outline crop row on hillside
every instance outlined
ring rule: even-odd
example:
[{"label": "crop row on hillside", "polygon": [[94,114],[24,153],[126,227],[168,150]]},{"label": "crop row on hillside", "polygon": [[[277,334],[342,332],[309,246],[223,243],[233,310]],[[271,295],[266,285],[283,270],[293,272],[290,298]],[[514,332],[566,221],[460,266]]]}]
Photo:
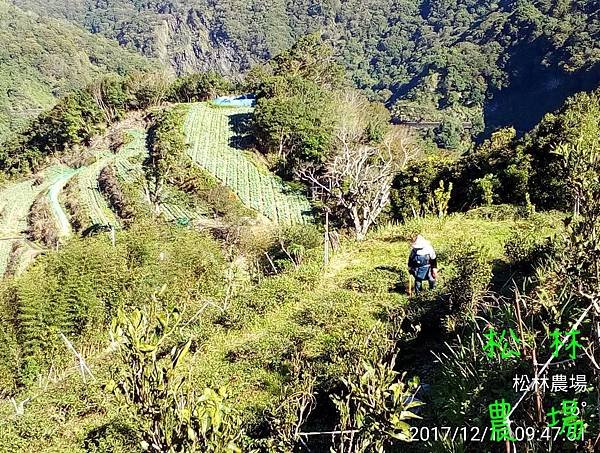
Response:
[{"label": "crop row on hillside", "polygon": [[197,217],[197,213],[191,210],[181,206],[177,204],[167,203],[163,203],[161,206],[161,214],[163,214],[166,220],[171,221],[178,221],[184,219],[188,220],[192,220]]},{"label": "crop row on hillside", "polygon": [[91,165],[82,169],[78,177],[79,191],[82,203],[86,211],[86,215],[92,224],[118,226],[118,222],[115,215],[111,210],[106,200],[101,193],[98,186],[98,177],[103,168],[114,163],[118,167],[121,165],[127,165],[132,158],[142,155],[145,151],[145,134],[143,130],[135,129],[128,132],[131,136],[132,140],[128,143],[116,154],[112,153],[108,151],[104,151],[98,155],[98,160]]},{"label": "crop row on hillside", "polygon": [[113,164],[137,168],[130,160],[145,153],[145,134],[143,130],[132,130],[131,133],[133,140],[122,148],[119,153],[115,154],[105,151],[98,153],[96,162],[90,165],[77,170],[61,165],[50,167],[40,174],[41,183],[37,183],[33,178],[8,186],[0,191],[0,277],[4,274],[14,242],[25,239],[24,232],[27,227],[27,216],[34,201],[38,195],[47,191],[47,195],[61,235],[65,236],[70,233],[70,227],[63,209],[58,200],[59,194],[70,179],[75,177],[78,188],[78,197],[91,224],[117,225],[117,220],[98,188],[97,178],[101,170],[108,165]]},{"label": "crop row on hillside", "polygon": [[205,103],[198,103],[191,106],[184,125],[186,135],[190,144],[188,152],[193,160],[232,189],[245,205],[257,211],[274,221],[282,223],[304,223],[310,220],[311,207],[306,197],[294,192],[275,176],[262,174],[254,163],[245,156],[243,151],[232,146],[235,135],[234,131],[252,110],[251,108],[211,108]]},{"label": "crop row on hillside", "polygon": [[14,242],[20,240],[24,239],[24,232],[27,227],[27,216],[32,205],[36,197],[53,185],[65,178],[65,174],[70,174],[70,169],[61,165],[57,165],[47,169],[40,175],[42,179],[41,182],[36,184],[35,180],[30,179],[11,185],[0,191],[0,277],[4,274]]}]

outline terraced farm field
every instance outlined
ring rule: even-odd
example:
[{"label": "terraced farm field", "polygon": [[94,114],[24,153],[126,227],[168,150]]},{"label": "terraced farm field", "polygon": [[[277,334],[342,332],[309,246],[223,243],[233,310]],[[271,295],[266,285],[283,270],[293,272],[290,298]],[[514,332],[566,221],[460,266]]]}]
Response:
[{"label": "terraced farm field", "polygon": [[[205,102],[191,105],[185,121],[185,131],[190,144],[188,152],[193,161],[208,171],[233,190],[245,205],[280,223],[303,223],[311,220],[310,205],[305,197],[292,191],[278,177],[262,173],[252,161],[245,156],[243,151],[231,145],[231,141],[235,136],[234,127],[240,119],[237,115],[250,113],[252,108],[211,108]],[[138,158],[147,152],[145,142],[146,132],[140,128],[129,131],[133,139],[117,153],[104,151],[97,154],[97,160],[89,166],[73,169],[59,164],[43,171],[41,183],[36,184],[33,178],[10,185],[0,191],[0,278],[4,275],[13,245],[17,241],[24,241],[28,213],[35,199],[39,194],[47,192],[56,221],[62,236],[68,236],[71,231],[68,219],[58,200],[59,195],[70,178],[76,178],[79,197],[91,224],[118,226],[118,221],[99,189],[97,179],[102,169],[109,165],[115,165],[119,176],[129,182],[138,177],[142,170]],[[202,217],[203,213],[194,211],[167,200],[160,209],[166,220],[175,221],[182,219],[205,221]]]},{"label": "terraced farm field", "polygon": [[115,154],[108,151],[104,151],[100,153],[96,162],[82,169],[79,173],[77,180],[81,202],[92,225],[107,225],[118,226],[117,218],[111,210],[105,198],[100,191],[98,184],[98,177],[103,168],[114,163],[119,169],[122,166],[133,166],[129,162],[134,157],[141,155],[146,152],[145,147],[145,131],[141,129],[135,129],[128,132],[132,137],[132,141],[123,146],[121,150]]},{"label": "terraced farm field", "polygon": [[77,178],[82,205],[86,207],[86,212],[92,224],[117,225],[116,218],[98,188],[97,178],[101,170],[106,166],[112,164],[128,166],[129,159],[145,153],[145,132],[141,130],[130,131],[134,139],[126,145],[116,155],[107,151],[98,153],[96,162],[88,166],[76,170],[63,165],[58,165],[48,168],[41,175],[43,180],[37,185],[32,178],[8,186],[0,191],[0,278],[4,275],[14,243],[25,240],[24,232],[27,227],[27,216],[34,201],[40,194],[46,192],[61,236],[68,236],[71,232],[68,219],[58,200],[60,192],[71,178]]},{"label": "terraced farm field", "polygon": [[33,178],[11,185],[0,191],[0,277],[5,273],[9,258],[10,252],[15,241],[19,241],[24,239],[23,231],[27,228],[27,216],[31,206],[38,195],[47,190],[53,185],[62,180],[68,175],[72,175],[72,170],[67,167],[58,165],[46,169],[42,174],[43,179],[41,184],[35,185]]},{"label": "terraced farm field", "polygon": [[261,173],[256,165],[244,155],[243,151],[232,146],[231,141],[235,138],[234,125],[242,120],[242,115],[252,113],[252,108],[211,108],[207,103],[196,103],[191,105],[184,124],[184,129],[190,145],[188,152],[193,160],[220,180],[231,189],[247,207],[254,209],[274,221],[285,224],[296,223],[305,223],[311,220],[311,208],[307,198],[290,190],[283,181],[273,175]]}]

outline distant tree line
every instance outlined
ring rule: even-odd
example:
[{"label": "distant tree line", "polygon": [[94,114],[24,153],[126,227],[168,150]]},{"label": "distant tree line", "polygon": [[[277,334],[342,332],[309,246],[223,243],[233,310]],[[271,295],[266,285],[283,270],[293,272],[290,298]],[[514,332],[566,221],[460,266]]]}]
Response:
[{"label": "distant tree line", "polygon": [[[480,133],[484,127],[484,107],[506,95],[504,90],[522,81],[523,74],[527,74],[527,86],[543,86],[552,77],[596,72],[600,59],[597,2],[585,0],[562,1],[540,0],[505,1],[451,0],[440,2],[429,0],[354,0],[327,2],[279,1],[266,7],[254,3],[247,7],[236,1],[183,0],[155,3],[118,0],[107,3],[84,0],[78,12],[66,11],[60,0],[51,0],[41,3],[34,0],[20,0],[20,4],[51,14],[74,20],[94,32],[106,35],[149,56],[160,56],[180,74],[217,68],[236,76],[290,49],[300,37],[319,30],[336,51],[333,57],[347,72],[346,79],[370,99],[386,102],[394,115],[443,123],[433,136],[439,146],[451,149],[461,148],[461,136]],[[520,109],[540,116],[545,112],[538,103],[520,99]],[[175,32],[167,40],[157,31],[162,21],[167,21]],[[549,95],[566,97],[567,91],[551,90]],[[465,133],[462,126],[465,121],[472,122],[473,128]],[[512,112],[503,124],[512,124],[516,113]],[[543,75],[544,69],[552,69],[551,76]],[[205,11],[214,11],[210,18]]]},{"label": "distant tree line", "polygon": [[522,138],[517,138],[514,128],[505,128],[497,131],[488,139],[471,151],[457,157],[447,153],[430,153],[425,159],[416,161],[397,174],[392,192],[392,216],[399,220],[430,213],[433,195],[440,182],[452,183],[454,187],[450,201],[450,209],[455,211],[493,204],[509,204],[567,211],[574,209],[576,202],[573,198],[572,182],[577,166],[565,166],[565,161],[560,151],[564,145],[599,152],[600,122],[600,89],[589,93],[582,92],[568,99],[562,108],[556,112],[547,114],[536,127]]}]

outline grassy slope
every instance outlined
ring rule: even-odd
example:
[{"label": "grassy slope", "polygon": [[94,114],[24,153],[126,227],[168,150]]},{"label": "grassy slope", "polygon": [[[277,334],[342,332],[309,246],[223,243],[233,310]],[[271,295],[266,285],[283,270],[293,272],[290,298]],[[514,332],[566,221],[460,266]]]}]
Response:
[{"label": "grassy slope", "polygon": [[8,135],[21,127],[41,109],[49,108],[58,96],[92,81],[97,76],[111,72],[121,73],[134,69],[148,68],[149,64],[143,57],[123,49],[110,40],[95,36],[80,28],[66,22],[39,16],[33,13],[24,11],[8,3],[4,0],[0,0],[0,142]]},{"label": "grassy slope", "polygon": [[[264,314],[239,331],[232,330],[219,332],[206,344],[206,349],[195,357],[195,362],[202,365],[198,372],[204,383],[223,382],[234,378],[239,384],[244,397],[240,402],[245,406],[260,405],[271,398],[271,392],[281,384],[276,373],[268,372],[268,362],[282,353],[281,349],[294,331],[308,327],[313,338],[309,342],[314,354],[318,355],[328,336],[334,332],[342,332],[344,328],[352,329],[354,323],[375,326],[379,317],[388,307],[406,303],[407,297],[401,284],[407,280],[406,264],[409,252],[409,238],[416,232],[421,232],[432,241],[438,252],[442,273],[440,290],[443,291],[444,280],[452,276],[454,266],[448,259],[449,251],[472,241],[481,245],[489,261],[504,260],[503,244],[517,229],[536,230],[540,234],[550,234],[556,219],[550,216],[540,216],[538,225],[528,221],[490,221],[457,215],[443,219],[432,218],[410,222],[406,225],[386,226],[374,232],[363,242],[346,241],[339,252],[333,256],[329,266],[318,272],[312,285],[304,272],[310,265],[287,277],[295,284],[301,293],[279,293],[278,303],[267,308]],[[397,280],[401,285],[398,292],[366,293],[357,298],[357,292],[344,289],[350,280],[363,277],[383,268],[393,269],[398,275]],[[250,358],[232,363],[226,358],[243,346],[249,351],[256,348],[259,352],[250,354]],[[306,310],[310,312],[319,311],[320,328],[298,314]]]},{"label": "grassy slope", "polygon": [[[344,366],[332,360],[332,353],[355,344],[355,339],[371,336],[382,343],[387,309],[404,305],[408,298],[401,292],[358,293],[344,288],[349,279],[363,276],[382,266],[397,267],[399,281],[405,280],[403,273],[409,250],[408,237],[420,230],[437,248],[445,275],[452,275],[449,251],[466,242],[475,241],[481,245],[490,261],[503,259],[503,243],[517,229],[536,230],[540,235],[552,231],[552,216],[540,216],[534,221],[491,221],[463,215],[454,215],[444,219],[426,219],[395,226],[385,226],[374,232],[362,244],[345,240],[327,268],[322,269],[318,255],[293,271],[263,280],[258,286],[249,288],[236,299],[228,311],[228,322],[214,322],[219,313],[209,311],[190,327],[190,333],[198,342],[198,347],[191,360],[191,376],[197,386],[230,383],[239,408],[244,410],[248,423],[258,422],[263,416],[263,409],[275,400],[285,382],[284,371],[287,357],[295,350],[300,350],[307,358],[319,358],[322,364],[320,381],[326,387],[328,377],[335,376]],[[69,378],[42,391],[28,406],[25,417],[16,424],[11,421],[11,407],[8,401],[0,403],[0,424],[8,422],[5,436],[13,441],[16,432],[28,440],[22,444],[23,451],[79,451],[86,432],[114,415],[114,411],[93,383],[86,387],[75,371]],[[108,359],[90,360],[100,384],[106,375]],[[31,432],[25,432],[22,427],[45,415],[49,421]],[[49,415],[59,413],[61,417]]]}]

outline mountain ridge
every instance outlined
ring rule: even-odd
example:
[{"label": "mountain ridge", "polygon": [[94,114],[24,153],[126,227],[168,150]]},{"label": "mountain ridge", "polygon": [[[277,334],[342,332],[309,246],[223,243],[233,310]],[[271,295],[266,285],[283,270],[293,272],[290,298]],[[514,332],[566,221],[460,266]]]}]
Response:
[{"label": "mountain ridge", "polygon": [[[214,70],[233,77],[287,49],[302,36],[318,31],[336,48],[338,60],[345,66],[353,83],[374,99],[386,101],[396,116],[410,116],[432,120],[439,116],[448,122],[473,121],[476,133],[520,121],[509,109],[500,109],[506,116],[499,118],[489,114],[488,105],[515,81],[519,83],[518,73],[534,67],[541,79],[531,81],[536,87],[546,84],[544,68],[559,73],[562,78],[592,78],[591,82],[576,84],[563,92],[548,91],[545,95],[558,97],[551,107],[556,107],[577,91],[593,88],[600,82],[600,71],[593,70],[600,59],[600,6],[597,1],[577,0],[566,3],[548,0],[508,1],[452,0],[442,3],[425,0],[415,3],[403,0],[333,1],[318,3],[301,0],[279,1],[267,6],[253,1],[231,0],[220,2],[205,0],[181,0],[158,3],[139,3],[128,0],[113,0],[101,3],[85,0],[79,1],[75,10],[67,11],[58,0],[13,0],[17,5],[74,21],[91,31],[115,39],[122,45],[157,58],[180,74],[198,71]],[[521,103],[518,108],[531,111],[535,124],[547,110],[537,109],[537,103],[529,100],[527,104]],[[510,65],[521,45],[530,46],[534,51],[528,60],[517,59],[518,66]],[[520,130],[527,130],[533,124],[525,121],[515,126]],[[438,81],[432,89],[429,76],[436,76]]]}]

